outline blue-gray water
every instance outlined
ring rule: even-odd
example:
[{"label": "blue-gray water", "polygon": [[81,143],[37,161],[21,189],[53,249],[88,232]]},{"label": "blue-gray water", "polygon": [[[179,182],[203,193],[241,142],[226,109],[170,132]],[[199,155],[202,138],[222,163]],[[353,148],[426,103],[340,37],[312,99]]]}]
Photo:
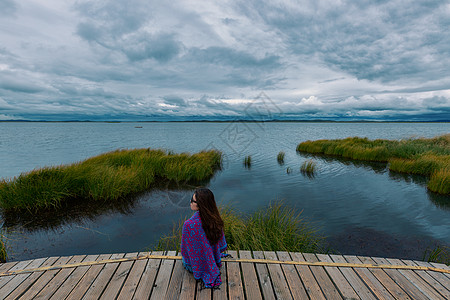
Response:
[{"label": "blue-gray water", "polygon": [[[424,250],[437,244],[450,245],[450,197],[427,192],[426,178],[406,176],[388,171],[385,164],[360,163],[328,158],[312,157],[316,161],[318,170],[314,179],[301,174],[300,165],[310,157],[297,154],[295,150],[298,143],[307,140],[342,138],[353,136],[392,139],[415,137],[432,137],[450,132],[450,123],[236,123],[0,123],[0,177],[9,178],[39,167],[72,163],[105,152],[121,148],[164,148],[179,152],[194,152],[215,147],[224,153],[223,170],[218,172],[208,184],[215,194],[218,204],[230,205],[239,212],[250,213],[269,204],[281,201],[299,212],[326,236],[333,251],[349,254],[373,255],[421,259]],[[3,229],[8,244],[10,259],[24,259],[55,255],[130,252],[140,251],[152,245],[161,235],[170,233],[173,223],[190,214],[189,203],[191,192],[182,189],[161,187],[143,195],[123,207],[76,207],[60,214],[21,219],[3,215]],[[251,169],[243,168],[242,160],[247,155],[253,156]],[[280,150],[286,152],[285,165],[279,166],[276,157]],[[293,173],[285,173],[289,166]]]}]

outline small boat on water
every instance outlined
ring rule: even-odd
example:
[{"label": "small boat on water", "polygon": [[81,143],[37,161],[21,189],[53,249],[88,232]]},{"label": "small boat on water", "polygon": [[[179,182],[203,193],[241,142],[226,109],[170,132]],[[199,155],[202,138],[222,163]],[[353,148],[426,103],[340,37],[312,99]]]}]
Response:
[{"label": "small boat on water", "polygon": [[141,126],[135,126],[135,128],[144,128]]}]

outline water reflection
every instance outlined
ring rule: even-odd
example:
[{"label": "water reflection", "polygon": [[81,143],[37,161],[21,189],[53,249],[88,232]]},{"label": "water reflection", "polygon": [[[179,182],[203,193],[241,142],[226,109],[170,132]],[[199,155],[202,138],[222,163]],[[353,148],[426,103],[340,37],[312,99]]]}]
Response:
[{"label": "water reflection", "polygon": [[140,200],[155,192],[159,193],[158,198],[176,208],[187,208],[191,194],[197,186],[207,185],[209,181],[202,181],[195,184],[182,182],[172,182],[160,183],[151,190],[122,199],[115,201],[90,201],[73,199],[65,202],[62,206],[57,209],[41,209],[34,211],[23,210],[15,211],[6,211],[2,212],[3,222],[3,228],[8,231],[9,228],[19,229],[27,232],[31,232],[41,230],[56,230],[65,225],[82,224],[88,221],[94,222],[98,218],[105,215],[112,214],[132,215],[136,211],[136,206],[140,205]]},{"label": "water reflection", "polygon": [[[397,181],[404,181],[408,183],[413,183],[423,187],[427,188],[428,178],[422,175],[401,173],[395,172],[388,169],[388,164],[383,162],[377,162],[353,160],[351,159],[334,156],[330,156],[322,154],[314,154],[301,152],[297,152],[300,156],[309,159],[313,158],[327,163],[331,163],[338,162],[347,166],[352,166],[374,172],[380,174],[384,174],[387,172],[390,179]],[[427,189],[427,194],[429,200],[438,207],[443,209],[450,210],[450,197],[433,192],[432,192]]]}]

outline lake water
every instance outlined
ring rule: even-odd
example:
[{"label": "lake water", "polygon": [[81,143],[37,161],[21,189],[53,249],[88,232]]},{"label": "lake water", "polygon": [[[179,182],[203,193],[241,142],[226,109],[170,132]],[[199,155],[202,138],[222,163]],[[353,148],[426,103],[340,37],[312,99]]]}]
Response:
[{"label": "lake water", "polygon": [[[328,238],[329,248],[338,253],[421,259],[425,249],[437,245],[450,245],[450,197],[429,192],[426,188],[427,179],[420,176],[408,176],[390,172],[385,164],[354,162],[334,158],[312,157],[295,153],[297,144],[307,140],[344,138],[351,136],[391,139],[415,137],[432,137],[450,132],[450,123],[278,123],[274,122],[256,123],[231,122],[226,123],[11,123],[0,123],[0,178],[10,178],[35,168],[76,162],[101,153],[121,148],[164,148],[179,152],[195,152],[205,149],[220,149],[224,155],[223,169],[217,172],[207,186],[214,191],[218,204],[227,205],[244,214],[251,213],[272,203],[280,202],[293,208]],[[174,222],[190,215],[189,202],[192,191],[177,186],[163,187],[148,192],[119,206],[79,204],[56,214],[25,216],[2,215],[2,225],[9,247],[10,260],[15,260],[57,255],[135,252],[151,247],[161,235],[170,233]],[[300,173],[301,163],[312,158],[317,164],[317,173],[312,179]],[[280,166],[275,158],[280,150],[286,153],[284,165]],[[243,158],[252,155],[252,165],[250,169],[243,168]],[[293,171],[289,174],[285,171],[288,167]]]}]

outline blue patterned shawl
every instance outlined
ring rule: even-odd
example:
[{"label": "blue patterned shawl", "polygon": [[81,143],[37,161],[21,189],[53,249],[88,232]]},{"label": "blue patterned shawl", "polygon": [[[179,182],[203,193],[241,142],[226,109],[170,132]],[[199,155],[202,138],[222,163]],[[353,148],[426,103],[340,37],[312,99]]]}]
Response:
[{"label": "blue patterned shawl", "polygon": [[221,284],[220,271],[222,253],[227,249],[227,245],[224,234],[215,245],[211,245],[204,232],[198,210],[191,218],[184,223],[182,232],[181,249],[182,260],[184,266],[188,271],[192,272],[196,280],[202,280],[206,288],[213,288],[217,287]]}]

